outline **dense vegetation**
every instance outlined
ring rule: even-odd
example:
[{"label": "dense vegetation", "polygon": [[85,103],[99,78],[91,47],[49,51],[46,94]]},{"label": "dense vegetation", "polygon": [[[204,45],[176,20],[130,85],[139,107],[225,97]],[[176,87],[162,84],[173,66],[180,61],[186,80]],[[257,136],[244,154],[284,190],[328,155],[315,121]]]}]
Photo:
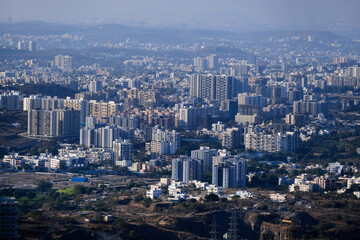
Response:
[{"label": "dense vegetation", "polygon": [[74,97],[77,92],[76,92],[69,88],[55,84],[25,84],[21,86],[20,85],[12,86],[7,87],[7,89],[20,91],[23,94],[27,95],[36,94],[40,94],[46,96],[52,96],[52,97],[56,96],[59,98],[65,98],[69,95],[71,98],[75,98]]},{"label": "dense vegetation", "polygon": [[356,153],[356,148],[360,146],[360,129],[358,128],[354,131],[340,132],[336,134],[317,136],[306,142],[301,142],[299,148],[292,154],[294,162],[307,163],[321,163],[325,164],[331,162],[335,162],[337,161],[358,164],[360,163],[360,155]]}]

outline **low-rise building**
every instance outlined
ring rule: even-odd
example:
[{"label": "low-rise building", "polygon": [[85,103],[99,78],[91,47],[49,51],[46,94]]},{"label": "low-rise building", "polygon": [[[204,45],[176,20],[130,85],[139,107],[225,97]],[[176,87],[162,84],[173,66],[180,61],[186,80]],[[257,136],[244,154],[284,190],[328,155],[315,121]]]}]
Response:
[{"label": "low-rise building", "polygon": [[146,191],[146,197],[148,198],[155,199],[160,197],[162,192],[162,190],[160,186],[156,185],[151,185],[149,190]]},{"label": "low-rise building", "polygon": [[244,191],[236,191],[236,195],[240,197],[240,199],[246,199],[251,198],[253,197],[253,193],[250,192],[246,190],[242,190]]},{"label": "low-rise building", "polygon": [[223,192],[223,188],[218,186],[216,186],[213,184],[209,185],[206,188],[208,194],[215,193],[213,194],[221,195]]},{"label": "low-rise building", "polygon": [[275,194],[270,194],[269,196],[271,201],[276,202],[286,202],[287,196],[288,195],[284,194],[277,193]]}]

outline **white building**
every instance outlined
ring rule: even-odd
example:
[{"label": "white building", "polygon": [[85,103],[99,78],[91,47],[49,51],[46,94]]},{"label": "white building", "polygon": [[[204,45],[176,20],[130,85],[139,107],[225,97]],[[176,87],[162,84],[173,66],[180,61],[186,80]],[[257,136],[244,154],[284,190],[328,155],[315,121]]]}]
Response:
[{"label": "white building", "polygon": [[233,127],[234,128],[229,128],[225,130],[227,131],[223,131],[222,136],[222,147],[232,149],[239,148],[242,142],[242,133],[241,129]]},{"label": "white building", "polygon": [[309,183],[301,183],[295,184],[296,183],[289,185],[289,192],[301,191],[302,192],[312,192],[313,190],[313,184]]},{"label": "white building", "polygon": [[171,178],[160,178],[160,184],[163,185],[167,186],[171,184]]},{"label": "white building", "polygon": [[8,155],[4,155],[2,162],[3,163],[7,166],[5,167],[15,168],[15,169],[22,166],[23,158],[17,153],[13,152]]},{"label": "white building", "polygon": [[313,182],[311,182],[312,179],[310,175],[306,174],[302,174],[298,176],[297,176],[294,181],[294,184],[289,185],[289,192],[301,191],[304,192],[312,192],[314,188],[314,186]]},{"label": "white building", "polygon": [[294,151],[298,147],[299,139],[297,132],[290,132],[273,134],[269,134],[262,132],[258,133],[252,132],[245,135],[245,149],[251,149],[257,151],[277,152],[282,151]]},{"label": "white building", "polygon": [[210,149],[210,148],[205,146],[201,146],[200,149],[191,151],[191,158],[194,159],[198,159],[203,161],[203,171],[204,173],[208,172],[212,170],[213,161],[213,157],[217,155],[217,150],[215,149]]},{"label": "white building", "polygon": [[191,181],[190,180],[189,184],[194,184],[197,189],[205,190],[206,188],[209,184],[207,182],[203,182],[195,180]]},{"label": "white building", "polygon": [[226,124],[222,123],[224,122],[219,121],[216,123],[212,124],[212,131],[220,133],[221,132],[225,130]]},{"label": "white building", "polygon": [[160,198],[162,190],[160,186],[156,185],[151,185],[149,190],[146,191],[146,197],[149,198],[153,199]]},{"label": "white building", "polygon": [[55,57],[55,66],[62,70],[62,71],[69,72],[72,70],[72,57],[67,55],[58,55],[56,56]]},{"label": "white building", "polygon": [[91,81],[89,87],[89,91],[92,93],[97,93],[102,91],[102,82],[100,81],[94,80],[96,81]]},{"label": "white building", "polygon": [[330,173],[341,174],[346,170],[346,166],[341,164],[342,163],[336,162],[334,163],[329,163],[328,167],[325,169]]},{"label": "white building", "polygon": [[212,184],[216,186],[220,186],[224,188],[229,188],[244,187],[246,184],[246,160],[238,156],[233,156],[224,158],[219,162],[213,162],[212,179]]},{"label": "white building", "polygon": [[242,190],[244,191],[236,191],[236,195],[240,197],[240,199],[246,199],[251,198],[253,197],[253,193],[250,192],[246,190]]},{"label": "white building", "polygon": [[358,198],[360,198],[360,191],[354,191],[353,194]]},{"label": "white building", "polygon": [[15,91],[11,91],[9,92],[3,92],[0,96],[0,106],[7,110],[19,110],[21,109],[20,102],[22,98],[19,92]]},{"label": "white building", "polygon": [[171,131],[163,129],[158,126],[157,126],[152,129],[151,154],[152,153],[162,155],[171,154],[175,154],[176,148],[177,150],[180,146],[181,142],[181,138],[180,134],[175,131],[176,130]]},{"label": "white building", "polygon": [[[117,139],[131,139],[132,137],[132,133],[130,129],[126,129],[115,126],[107,126],[105,127],[98,128],[90,127],[85,127],[80,130],[80,145],[83,145],[88,147],[92,147],[109,149],[113,148],[113,142]],[[92,118],[87,118],[88,121]]]},{"label": "white building", "polygon": [[269,194],[270,200],[274,202],[286,202],[287,196],[288,195],[284,194],[277,193],[275,194]]},{"label": "white building", "polygon": [[113,150],[115,153],[116,165],[122,166],[125,167],[131,167],[132,163],[132,153],[133,147],[131,142],[129,141],[131,140],[115,140],[113,144]]},{"label": "white building", "polygon": [[202,160],[197,159],[193,159],[189,157],[185,156],[179,156],[181,157],[172,159],[172,180],[176,181],[180,181],[186,183],[193,180],[201,180],[203,173],[203,167]]},{"label": "white building", "polygon": [[238,105],[251,105],[261,107],[261,108],[265,106],[265,99],[262,95],[258,95],[246,93],[239,93],[238,96]]},{"label": "white building", "polygon": [[183,193],[183,189],[182,188],[186,185],[180,182],[173,181],[168,187],[168,192],[169,196],[174,196],[174,195]]},{"label": "white building", "polygon": [[221,195],[223,192],[223,188],[218,186],[216,186],[213,184],[209,185],[206,188],[208,194],[215,193],[213,194]]},{"label": "white building", "polygon": [[240,124],[240,123],[245,124],[253,124],[260,123],[260,118],[259,116],[255,114],[251,115],[242,115],[239,113],[237,113],[235,117],[235,121]]}]

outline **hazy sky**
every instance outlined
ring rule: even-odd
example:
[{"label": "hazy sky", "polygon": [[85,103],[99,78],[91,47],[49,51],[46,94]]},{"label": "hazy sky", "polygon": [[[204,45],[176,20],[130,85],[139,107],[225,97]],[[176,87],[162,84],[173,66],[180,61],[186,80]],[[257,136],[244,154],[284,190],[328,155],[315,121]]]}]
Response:
[{"label": "hazy sky", "polygon": [[157,26],[167,26],[228,29],[234,28],[238,30],[255,28],[260,29],[273,28],[277,29],[302,28],[308,29],[337,28],[354,25],[358,27],[360,23],[360,0],[241,0],[0,0],[0,21],[41,21],[69,23],[109,22],[134,25]]}]

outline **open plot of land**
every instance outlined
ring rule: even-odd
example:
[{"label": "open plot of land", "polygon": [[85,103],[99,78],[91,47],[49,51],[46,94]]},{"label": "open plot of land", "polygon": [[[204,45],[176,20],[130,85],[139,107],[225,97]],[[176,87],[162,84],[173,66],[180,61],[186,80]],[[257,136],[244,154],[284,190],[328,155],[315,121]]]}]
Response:
[{"label": "open plot of land", "polygon": [[[29,172],[18,172],[16,173],[6,173],[0,174],[0,187],[9,187],[23,189],[32,189],[36,188],[36,183],[42,180],[48,181],[52,183],[54,189],[70,188],[78,184],[86,186],[94,185],[99,186],[103,184],[112,187],[123,187],[127,185],[130,181],[136,179],[136,176],[130,176],[107,175],[103,176],[89,177],[89,182],[72,182],[71,178],[77,175],[70,173],[69,174],[55,173],[51,173],[35,172],[37,173]],[[150,179],[144,179],[145,182]]]},{"label": "open plot of land", "polygon": [[[22,149],[30,147],[37,143],[37,140],[27,138],[19,135],[26,132],[27,122],[27,112],[23,111],[4,111],[0,116],[0,146],[5,147],[13,147],[18,149]],[[12,126],[16,123],[19,124],[19,127]]]}]

